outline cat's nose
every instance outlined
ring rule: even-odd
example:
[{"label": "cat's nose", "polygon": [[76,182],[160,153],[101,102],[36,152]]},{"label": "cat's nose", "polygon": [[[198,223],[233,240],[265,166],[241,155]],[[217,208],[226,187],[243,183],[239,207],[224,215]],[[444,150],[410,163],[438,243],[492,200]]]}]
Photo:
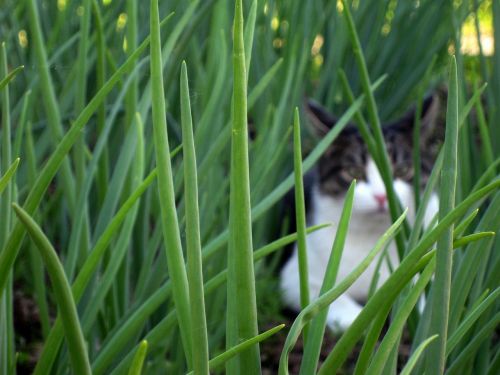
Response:
[{"label": "cat's nose", "polygon": [[384,207],[387,200],[387,196],[384,194],[374,194],[374,197],[377,202],[378,203],[380,207]]}]

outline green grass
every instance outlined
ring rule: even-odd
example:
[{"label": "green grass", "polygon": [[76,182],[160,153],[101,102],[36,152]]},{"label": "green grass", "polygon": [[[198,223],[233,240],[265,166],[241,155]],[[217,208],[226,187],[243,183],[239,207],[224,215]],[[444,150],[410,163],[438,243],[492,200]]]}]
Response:
[{"label": "green grass", "polygon": [[[305,342],[301,374],[327,374],[354,369],[355,374],[426,373],[494,374],[500,360],[500,349],[494,338],[499,319],[500,243],[495,235],[500,229],[499,135],[500,47],[493,56],[461,56],[459,32],[486,27],[472,17],[479,6],[479,20],[490,20],[496,47],[500,42],[499,1],[452,2],[336,1],[277,2],[261,0],[166,2],[111,1],[49,2],[5,0],[0,11],[0,110],[2,117],[0,132],[0,375],[31,368],[35,374],[91,373],[96,374],[225,373],[261,373],[261,342],[276,334],[284,340],[278,371],[288,373],[288,354],[302,334]],[[352,210],[354,183],[348,192],[320,297],[312,302],[307,295],[307,257],[313,256],[305,246],[305,234],[322,227],[306,228],[302,180],[345,127],[355,122],[388,187],[393,225],[346,279],[336,277]],[[393,179],[380,127],[416,105],[444,81],[448,87],[446,139],[427,184],[417,198],[416,219],[407,220],[391,188]],[[318,364],[328,305],[346,290],[394,236],[402,261],[387,281],[371,295],[358,319],[338,340],[324,362]],[[301,248],[302,310],[290,327],[282,327],[274,254],[297,240]],[[315,139],[302,106],[304,96],[314,97],[338,115],[338,123],[321,139]],[[36,305],[41,326],[27,344],[14,326],[14,299],[21,292]],[[423,215],[433,190],[439,194],[441,205],[436,226],[423,229]],[[282,218],[279,210],[286,192],[296,186],[297,218]],[[404,339],[412,354],[398,368],[398,349]],[[30,346],[42,346],[34,364],[29,362]],[[297,220],[297,234],[286,234],[289,220]],[[423,312],[414,307],[423,294],[427,302]],[[350,363],[345,361],[357,346],[361,354]],[[417,149],[412,159],[421,160]]]}]

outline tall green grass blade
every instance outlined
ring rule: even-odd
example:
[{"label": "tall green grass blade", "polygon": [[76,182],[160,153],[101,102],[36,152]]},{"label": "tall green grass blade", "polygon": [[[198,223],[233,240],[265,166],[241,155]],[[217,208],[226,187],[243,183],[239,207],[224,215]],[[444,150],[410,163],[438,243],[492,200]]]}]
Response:
[{"label": "tall green grass blade", "polygon": [[180,87],[181,101],[184,167],[186,210],[186,241],[187,263],[187,274],[189,281],[189,292],[191,311],[191,341],[196,344],[196,349],[193,353],[193,370],[195,374],[209,374],[209,363],[208,340],[204,297],[203,292],[203,278],[200,233],[200,225],[198,201],[198,191],[196,157],[194,142],[187,71],[185,62],[183,62],[181,69]]},{"label": "tall green grass blade", "polygon": [[[0,158],[0,171],[5,170],[7,175],[5,179],[4,187],[1,187],[2,183],[0,181],[0,192],[5,189],[0,200],[0,247],[5,245],[11,226],[11,210],[10,205],[14,192],[13,184],[8,184],[15,171],[16,164],[11,166],[12,151],[11,142],[11,120],[9,86],[5,84],[0,93],[1,97],[2,115],[1,133],[2,135],[1,144],[2,148]],[[12,274],[9,270],[7,291],[3,296],[0,292],[0,334],[1,338],[0,351],[0,365],[3,373],[14,366],[14,352],[13,309],[12,286]],[[8,77],[7,53],[5,41],[0,44],[0,77]],[[11,177],[9,177],[9,170],[11,170]]]},{"label": "tall green grass blade", "polygon": [[[346,238],[354,200],[354,191],[356,182],[353,181],[345,196],[345,201],[344,205],[333,244],[326,271],[322,286],[319,294],[322,295],[332,288],[335,284]],[[303,359],[301,365],[300,373],[304,375],[314,373],[317,368],[319,358],[324,335],[328,310],[321,312],[313,319],[305,347]]]},{"label": "tall green grass blade", "polygon": [[[453,224],[443,234],[437,241],[437,256],[435,282],[433,284],[433,294],[430,333],[439,335],[438,339],[432,343],[429,355],[426,359],[426,372],[434,374],[443,374],[445,366],[445,359],[449,312],[452,265]],[[455,194],[457,175],[457,150],[458,128],[458,83],[456,61],[453,56],[450,63],[449,86],[447,110],[446,133],[444,147],[444,157],[441,175],[441,182],[439,212],[440,221],[455,207]]]},{"label": "tall green grass blade", "polygon": [[56,252],[45,235],[29,215],[20,207],[14,203],[13,208],[20,221],[23,223],[39,250],[52,280],[53,288],[66,338],[74,372],[78,374],[91,374],[91,371],[84,339],[79,322],[75,302],[73,298],[70,286]]},{"label": "tall green grass blade", "polygon": [[[296,220],[297,236],[298,261],[299,267],[300,291],[300,305],[303,310],[310,302],[309,291],[308,262],[307,259],[307,249],[305,227],[306,229],[306,218],[304,192],[303,180],[302,163],[301,135],[299,113],[298,108],[295,108],[293,129],[294,161],[295,193]],[[307,325],[304,328],[304,336],[307,341]]]},{"label": "tall green grass blade", "polygon": [[190,337],[190,321],[189,290],[180,237],[173,185],[172,170],[169,155],[169,145],[167,131],[166,115],[163,82],[159,13],[157,0],[152,0],[150,18],[151,40],[151,88],[153,125],[156,160],[158,171],[158,191],[160,199],[161,216],[169,273],[172,280],[174,301],[179,312],[178,317],[183,345],[188,365],[191,368],[192,348]]},{"label": "tall green grass blade", "polygon": [[[243,37],[243,8],[241,0],[236,0],[235,5],[233,31],[233,93],[231,153],[229,231],[228,266],[228,272],[226,342],[228,349],[242,341],[258,335],[257,314],[253,258],[252,236],[248,150],[247,107],[247,73],[245,63],[245,49]],[[259,345],[254,345],[246,351],[241,353],[238,360],[227,361],[226,368],[227,373],[256,374],[260,373],[260,362]]]}]

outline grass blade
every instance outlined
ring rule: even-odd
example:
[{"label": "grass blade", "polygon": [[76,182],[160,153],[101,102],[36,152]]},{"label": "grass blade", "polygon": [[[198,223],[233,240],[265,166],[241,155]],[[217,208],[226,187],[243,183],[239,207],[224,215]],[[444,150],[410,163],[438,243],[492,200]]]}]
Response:
[{"label": "grass blade", "polygon": [[85,342],[78,318],[75,302],[61,263],[54,249],[46,237],[38,226],[28,214],[20,207],[14,203],[12,207],[19,219],[26,228],[40,252],[41,255],[47,267],[48,273],[51,278],[62,324],[64,328],[74,372],[78,374],[91,374],[91,371]]},{"label": "grass blade", "polygon": [[[247,76],[245,62],[245,49],[243,35],[243,17],[242,0],[237,0],[235,4],[235,12],[233,28],[233,104],[232,113],[233,117],[231,151],[229,234],[228,264],[227,319],[226,342],[228,349],[258,334],[257,323],[257,315],[253,258],[249,171],[248,158],[247,97]],[[254,345],[246,351],[240,354],[239,361],[228,361],[226,369],[227,373],[256,374],[260,373],[260,362],[259,345]]]},{"label": "grass blade", "polygon": [[150,26],[151,32],[151,88],[154,140],[157,167],[158,171],[158,191],[160,198],[160,208],[169,274],[172,280],[174,301],[179,312],[178,317],[183,345],[188,365],[191,368],[191,358],[192,354],[190,336],[190,325],[189,290],[180,237],[175,201],[172,173],[172,168],[169,156],[169,145],[168,141],[163,81],[159,15],[158,0],[151,0]]},{"label": "grass blade", "polygon": [[[430,333],[439,335],[438,339],[431,344],[431,349],[426,364],[426,372],[430,374],[442,374],[445,368],[446,348],[449,310],[452,263],[453,233],[453,225],[451,225],[437,241],[437,254],[436,271],[432,304]],[[456,61],[452,56],[450,64],[449,86],[445,142],[444,147],[444,157],[441,175],[441,182],[439,216],[440,222],[454,208],[457,173],[457,150],[458,128],[458,85]]]},{"label": "grass blade", "polygon": [[132,361],[132,363],[129,370],[128,375],[140,375],[142,370],[143,365],[147,352],[148,347],[148,343],[147,340],[143,340],[140,344]]},{"label": "grass blade", "polygon": [[0,181],[0,194],[1,194],[8,184],[11,179],[14,175],[16,171],[20,161],[19,157],[18,159],[17,157],[7,170],[3,176],[1,176]]},{"label": "grass blade", "polygon": [[208,340],[203,289],[203,278],[200,233],[200,225],[198,201],[198,191],[196,157],[194,144],[188,81],[186,63],[182,62],[180,83],[183,143],[186,217],[187,274],[189,281],[189,294],[191,310],[191,341],[196,344],[196,349],[193,353],[193,369],[195,374],[209,374],[209,365]]},{"label": "grass blade", "polygon": [[[351,216],[354,198],[355,181],[353,181],[345,196],[345,201],[344,205],[333,244],[331,253],[320,293],[322,295],[332,288],[335,284],[348,230],[349,221]],[[303,359],[301,366],[300,373],[305,375],[314,373],[316,371],[320,354],[325,328],[328,311],[327,310],[318,314],[311,324],[310,332],[305,347]]]},{"label": "grass blade", "polygon": [[2,89],[14,79],[16,75],[24,69],[24,66],[18,66],[5,76],[0,82],[0,90]]},{"label": "grass blade", "polygon": [[[310,300],[309,293],[309,284],[308,269],[307,254],[306,235],[305,231],[306,225],[306,218],[304,192],[303,180],[302,163],[301,138],[299,112],[297,107],[294,113],[294,163],[295,191],[295,196],[296,218],[298,259],[300,286],[300,305],[302,309],[308,305]],[[307,325],[304,328],[304,337],[307,337]]]},{"label": "grass blade", "polygon": [[408,361],[405,366],[402,370],[400,375],[410,375],[412,371],[419,359],[424,350],[427,348],[430,343],[438,337],[439,336],[435,335],[430,337],[421,343],[417,348]]}]

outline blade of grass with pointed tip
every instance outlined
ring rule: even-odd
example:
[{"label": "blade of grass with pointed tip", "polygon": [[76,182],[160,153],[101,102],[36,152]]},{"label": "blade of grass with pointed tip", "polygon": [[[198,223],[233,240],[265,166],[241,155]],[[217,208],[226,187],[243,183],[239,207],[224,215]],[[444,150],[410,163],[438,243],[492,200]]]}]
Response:
[{"label": "blade of grass with pointed tip", "polygon": [[17,158],[14,161],[7,170],[4,175],[0,177],[0,194],[1,194],[8,184],[10,180],[11,180],[15,173],[19,164],[20,160],[21,159]]},{"label": "blade of grass with pointed tip", "polygon": [[91,374],[91,371],[85,342],[78,319],[76,307],[68,281],[64,273],[63,267],[58,258],[56,252],[46,237],[38,226],[26,212],[14,202],[13,208],[19,219],[26,228],[38,248],[47,268],[48,273],[52,280],[53,288],[66,338],[74,372],[78,374]]},{"label": "blade of grass with pointed tip", "polygon": [[[322,286],[320,292],[320,296],[332,288],[335,284],[348,230],[349,223],[352,211],[354,198],[354,192],[356,181],[353,181],[346,194],[343,208],[338,225]],[[328,309],[318,314],[313,320],[310,325],[309,335],[304,350],[303,360],[301,364],[300,373],[304,375],[311,374],[316,371],[320,354],[325,329]]]},{"label": "blade of grass with pointed tip", "polygon": [[[235,346],[227,350],[223,353],[215,357],[209,361],[210,371],[214,371],[225,363],[230,359],[247,349],[258,343],[263,341],[275,334],[285,327],[285,324],[281,324],[268,330]],[[191,372],[187,375],[193,375],[195,372]]]},{"label": "blade of grass with pointed tip", "polygon": [[[253,257],[249,171],[248,148],[247,109],[247,76],[245,62],[245,49],[243,37],[243,8],[241,0],[237,0],[235,4],[233,30],[233,94],[231,152],[229,227],[227,313],[226,346],[229,348],[258,334],[257,323],[257,314]],[[259,346],[255,345],[240,354],[238,361],[234,360],[226,362],[226,372],[233,373],[238,367],[241,374],[255,374],[260,373],[260,355]]]},{"label": "blade of grass with pointed tip", "polygon": [[[431,348],[426,364],[426,372],[430,374],[443,374],[445,366],[445,359],[449,312],[452,263],[453,231],[452,224],[437,241],[437,253],[436,272],[434,281],[430,333],[439,335],[438,339],[431,344]],[[457,151],[458,129],[458,83],[456,61],[452,55],[450,63],[446,128],[443,165],[441,175],[441,181],[439,211],[439,219],[441,220],[454,208],[457,173]]]},{"label": "blade of grass with pointed tip", "polygon": [[24,69],[24,68],[23,64],[22,66],[19,66],[14,69],[3,78],[0,82],[0,90],[2,89],[13,80],[18,73]]},{"label": "blade of grass with pointed tip", "polygon": [[132,363],[129,370],[128,375],[140,375],[142,371],[143,364],[146,356],[148,347],[148,343],[147,340],[142,340],[140,344],[132,361]]},{"label": "blade of grass with pointed tip", "polygon": [[183,148],[184,164],[184,184],[185,190],[184,194],[186,203],[186,237],[187,271],[189,282],[189,294],[191,310],[191,341],[196,344],[196,349],[193,353],[193,372],[201,375],[209,373],[209,356],[207,326],[205,312],[205,305],[203,291],[203,275],[202,266],[198,196],[197,170],[190,102],[186,62],[183,62],[181,68],[180,86],[181,104],[181,113]]},{"label": "blade of grass with pointed tip", "polygon": [[190,323],[189,290],[180,237],[173,185],[172,168],[169,156],[169,145],[167,131],[166,114],[163,84],[163,80],[159,15],[158,0],[151,0],[150,22],[151,36],[150,60],[151,66],[151,85],[153,133],[158,174],[158,191],[160,198],[160,206],[163,231],[169,274],[172,280],[174,301],[179,312],[178,317],[182,341],[188,365],[191,369],[192,347],[190,336]]},{"label": "blade of grass with pointed tip", "polygon": [[[295,188],[296,225],[297,231],[297,244],[300,286],[300,305],[303,310],[310,302],[309,291],[308,263],[307,258],[307,249],[305,229],[306,227],[306,218],[303,179],[302,162],[300,121],[298,108],[296,106],[294,113],[293,137],[294,153],[294,166]],[[307,325],[304,328],[304,336],[307,341]]]},{"label": "blade of grass with pointed tip", "polygon": [[411,373],[416,364],[423,352],[433,340],[434,340],[439,336],[435,335],[430,337],[424,341],[420,344],[412,355],[407,362],[405,366],[402,370],[400,375],[411,375]]}]

